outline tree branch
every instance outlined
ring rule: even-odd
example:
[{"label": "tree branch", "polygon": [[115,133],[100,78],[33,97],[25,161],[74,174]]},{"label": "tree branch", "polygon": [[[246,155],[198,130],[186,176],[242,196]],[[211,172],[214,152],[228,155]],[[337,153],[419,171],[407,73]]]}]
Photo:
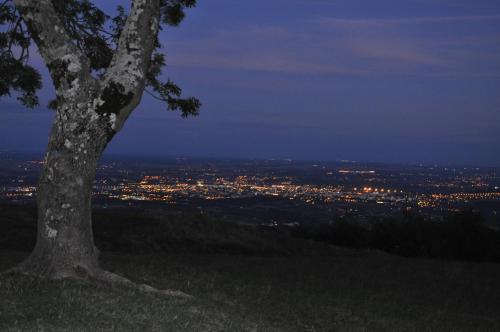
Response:
[{"label": "tree branch", "polygon": [[85,80],[93,80],[90,74],[89,59],[81,52],[68,35],[50,0],[13,0],[14,4],[21,14],[28,29],[48,67],[58,94],[61,95],[67,90],[71,88],[71,81],[78,77]]},{"label": "tree branch", "polygon": [[121,127],[132,111],[137,106],[141,100],[146,81],[146,76],[155,46],[155,42],[159,27],[160,11],[160,0],[133,0],[130,14],[126,20],[125,25],[118,41],[118,46],[110,65],[103,78],[103,94],[105,98],[110,93],[117,93],[117,89],[122,96],[128,96],[128,101],[126,105],[119,110],[116,110],[117,118],[116,124],[117,130]]},{"label": "tree branch", "polygon": [[144,90],[144,91],[153,98],[159,101],[166,102],[167,102],[169,101],[165,98],[160,97],[155,94],[147,89]]}]

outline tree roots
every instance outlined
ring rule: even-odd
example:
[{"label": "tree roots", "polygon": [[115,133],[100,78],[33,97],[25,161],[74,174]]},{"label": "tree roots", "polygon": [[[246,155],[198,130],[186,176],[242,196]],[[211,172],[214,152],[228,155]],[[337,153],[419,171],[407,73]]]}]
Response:
[{"label": "tree roots", "polygon": [[107,285],[112,287],[119,286],[145,293],[154,294],[181,299],[193,299],[194,297],[181,291],[168,289],[163,290],[144,284],[138,284],[124,277],[109,271],[98,268],[92,269],[84,269],[80,267],[76,268],[76,273],[61,272],[48,275],[45,273],[36,269],[28,268],[27,264],[22,264],[0,273],[0,277],[5,276],[18,274],[43,279],[59,280],[70,279],[91,283],[95,282]]},{"label": "tree roots", "polygon": [[142,292],[162,295],[170,297],[186,299],[192,299],[192,296],[181,291],[176,290],[164,289],[166,290],[157,289],[151,286],[144,284],[138,284],[126,278],[114,273],[104,270],[100,270],[95,274],[91,278],[96,280],[102,282],[112,285],[121,285],[132,289],[136,289]]}]

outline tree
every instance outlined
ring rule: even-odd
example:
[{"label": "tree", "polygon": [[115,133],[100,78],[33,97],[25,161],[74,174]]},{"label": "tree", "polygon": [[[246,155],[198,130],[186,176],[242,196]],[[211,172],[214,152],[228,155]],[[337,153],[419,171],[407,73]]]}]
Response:
[{"label": "tree", "polygon": [[98,263],[98,249],[94,246],[91,218],[91,192],[98,162],[107,145],[120,130],[131,113],[140,102],[144,91],[151,93],[166,103],[169,109],[182,111],[182,116],[197,115],[200,104],[196,98],[182,98],[180,88],[171,81],[161,82],[159,78],[166,59],[159,51],[158,33],[162,26],[176,26],[183,20],[185,9],[195,5],[197,0],[132,0],[130,11],[126,12],[123,7],[118,7],[115,17],[109,16],[89,0],[4,0],[0,5],[0,70],[0,97],[18,90],[20,102],[29,107],[38,105],[37,91],[41,86],[41,76],[29,63],[30,44],[34,42],[48,69],[56,91],[56,98],[49,104],[56,112],[37,192],[38,218],[38,233],[36,246],[29,258],[17,267],[17,271],[46,278],[83,277],[107,278],[112,275],[101,270]]}]

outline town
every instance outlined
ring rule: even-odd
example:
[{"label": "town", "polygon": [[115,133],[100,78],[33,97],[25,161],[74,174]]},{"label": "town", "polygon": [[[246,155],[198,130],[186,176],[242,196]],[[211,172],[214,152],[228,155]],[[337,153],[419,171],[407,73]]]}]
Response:
[{"label": "town", "polygon": [[[326,220],[340,216],[352,215],[361,220],[367,220],[372,217],[389,217],[410,211],[438,219],[450,212],[473,209],[481,213],[490,224],[500,226],[500,179],[498,169],[470,167],[443,167],[423,164],[401,165],[368,164],[349,161],[314,163],[286,160],[207,160],[176,158],[160,160],[128,159],[112,158],[104,161],[99,168],[93,192],[96,207],[125,204],[129,206],[144,203],[154,203],[174,208],[179,206],[195,208],[204,211],[215,211],[230,215],[232,210],[238,214],[285,222]],[[1,163],[3,169],[0,190],[0,200],[29,203],[34,201],[38,173],[43,164],[40,160],[17,156],[8,157],[4,153]]]}]

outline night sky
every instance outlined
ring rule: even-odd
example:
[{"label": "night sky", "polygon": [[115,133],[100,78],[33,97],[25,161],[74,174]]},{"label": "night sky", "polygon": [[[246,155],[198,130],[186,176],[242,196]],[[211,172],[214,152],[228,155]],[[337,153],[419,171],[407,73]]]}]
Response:
[{"label": "night sky", "polygon": [[[147,96],[108,148],[107,154],[166,156],[274,158],[399,162],[422,162],[448,164],[500,165],[500,0],[489,0],[199,0],[198,7],[190,11],[180,28],[169,28],[161,36],[169,64],[164,73],[184,88],[185,95],[199,96],[203,104],[200,118],[181,119],[180,114],[166,111],[164,106]],[[43,152],[45,148],[53,114],[44,107],[27,111],[13,99],[1,98],[0,103],[0,150]],[[41,94],[43,106],[52,97],[53,88],[44,69],[45,84]],[[40,60],[35,58],[36,67],[43,68]]]}]

